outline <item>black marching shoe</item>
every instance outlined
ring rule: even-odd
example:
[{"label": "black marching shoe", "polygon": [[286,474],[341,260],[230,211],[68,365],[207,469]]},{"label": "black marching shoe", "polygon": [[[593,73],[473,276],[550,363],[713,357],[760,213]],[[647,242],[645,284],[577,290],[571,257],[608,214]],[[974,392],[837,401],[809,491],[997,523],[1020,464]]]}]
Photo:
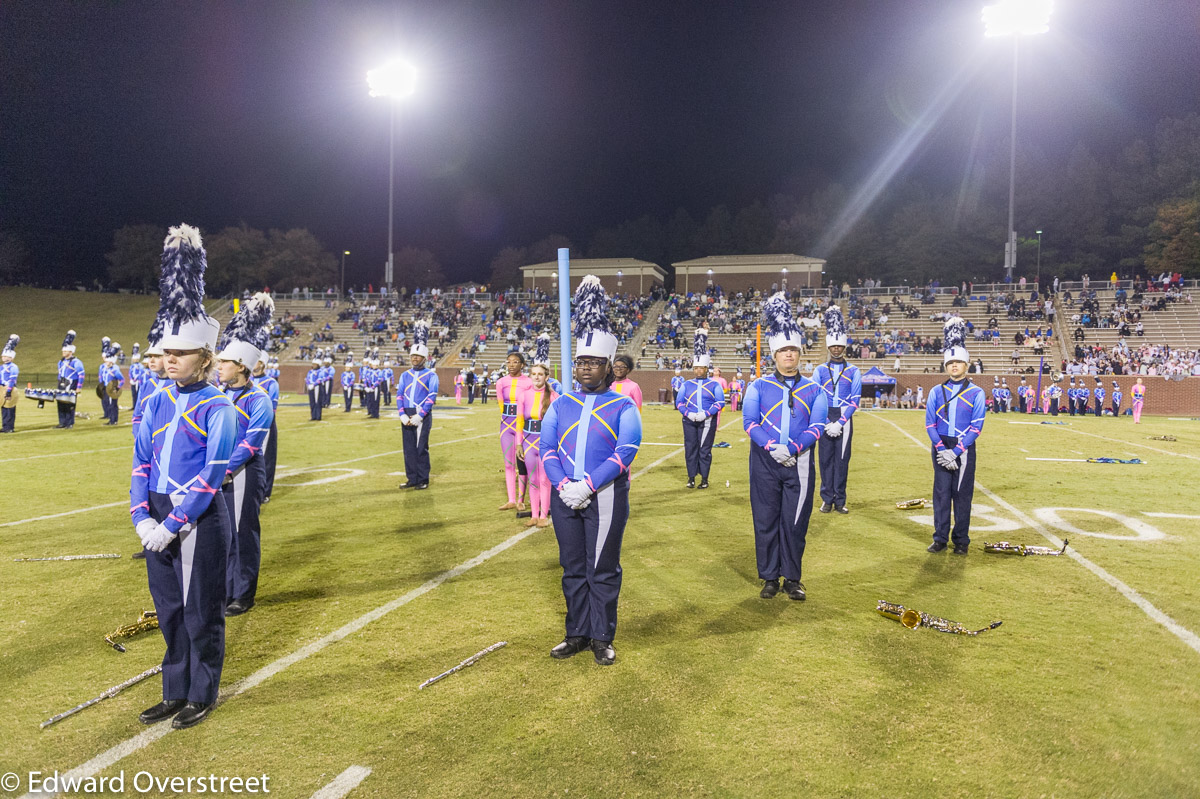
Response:
[{"label": "black marching shoe", "polygon": [[424,482],[416,485],[413,487],[417,490],[424,490],[429,488],[429,482]]},{"label": "black marching shoe", "polygon": [[195,726],[205,720],[210,713],[214,705],[191,702],[187,702],[185,707],[176,715],[172,722],[173,729],[184,729]]},{"label": "black marching shoe", "polygon": [[709,484],[707,480],[705,479],[706,480],[702,480],[698,487],[698,489],[707,489],[709,488]]},{"label": "black marching shoe", "polygon": [[165,700],[143,711],[139,716],[141,723],[149,725],[162,721],[171,717],[182,710],[186,704],[186,700],[180,699],[178,700]]},{"label": "black marching shoe", "polygon": [[591,641],[589,637],[575,636],[567,636],[562,642],[554,647],[550,652],[551,657],[557,659],[564,659],[569,658],[588,648]]},{"label": "black marching shoe", "polygon": [[789,580],[785,579],[783,583],[783,590],[791,600],[802,601],[806,600],[806,595],[803,584],[798,580]]},{"label": "black marching shoe", "polygon": [[779,583],[778,578],[774,580],[766,580],[760,592],[760,597],[766,599],[772,599],[779,591]]},{"label": "black marching shoe", "polygon": [[947,544],[945,543],[935,541],[927,548],[927,552],[932,553],[938,553],[943,551],[947,548]]},{"label": "black marching shoe", "polygon": [[955,545],[952,550],[952,554],[959,555],[964,555],[968,554],[968,545]]},{"label": "black marching shoe", "polygon": [[690,489],[694,489],[695,487],[695,483],[694,479],[690,479],[686,485],[686,487]]},{"label": "black marching shoe", "polygon": [[253,607],[255,603],[253,599],[241,598],[236,598],[227,604],[225,611],[225,617],[235,616],[243,614]]},{"label": "black marching shoe", "polygon": [[835,506],[834,510],[840,514],[848,514],[849,511],[844,504],[842,505]]},{"label": "black marching shoe", "polygon": [[417,487],[418,483],[412,482],[406,482],[398,485],[398,489],[404,489],[413,488]]},{"label": "black marching shoe", "polygon": [[612,642],[608,642],[597,640],[592,640],[590,646],[593,653],[596,664],[603,666],[612,665],[615,661],[615,650],[612,645]]},{"label": "black marching shoe", "polygon": [[827,513],[831,512],[832,508],[831,504],[827,502],[823,502],[819,508],[819,512],[823,513]]}]

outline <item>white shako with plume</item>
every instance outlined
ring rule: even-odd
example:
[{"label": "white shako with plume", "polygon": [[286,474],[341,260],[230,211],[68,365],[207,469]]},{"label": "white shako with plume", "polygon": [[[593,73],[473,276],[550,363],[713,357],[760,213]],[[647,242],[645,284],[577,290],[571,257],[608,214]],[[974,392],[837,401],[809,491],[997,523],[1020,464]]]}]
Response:
[{"label": "white shako with plume", "polygon": [[244,302],[231,319],[221,336],[220,351],[217,356],[221,360],[237,362],[248,369],[253,370],[255,366],[265,355],[269,342],[268,327],[275,306],[270,295],[264,292],[258,292]]},{"label": "white shako with plume", "polygon": [[10,334],[10,335],[0,355],[1,357],[15,358],[16,352],[16,348],[20,342],[20,337],[16,334]]},{"label": "white shako with plume", "polygon": [[413,341],[410,351],[410,355],[418,355],[428,359],[429,356],[427,344],[429,332],[429,323],[424,319],[415,321],[413,331]]},{"label": "white shako with plume", "polygon": [[841,309],[836,305],[831,305],[824,311],[824,318],[826,329],[826,346],[847,346],[847,329]]},{"label": "white shako with plume", "polygon": [[969,354],[964,345],[967,331],[965,321],[958,316],[951,316],[945,320],[943,331],[944,340],[943,355],[943,365],[956,360],[969,364]]},{"label": "white shako with plume", "polygon": [[543,331],[537,338],[535,344],[535,354],[532,363],[548,366],[550,358],[550,349],[551,337],[547,332]]},{"label": "white shako with plume", "polygon": [[185,224],[170,228],[165,240],[161,263],[160,290],[160,308],[154,326],[161,324],[162,339],[159,343],[162,350],[191,350],[206,349],[216,352],[220,323],[208,316],[203,306],[206,257],[199,230]]},{"label": "white shako with plume", "polygon": [[101,341],[101,355],[102,359],[107,359],[110,357],[110,353],[112,349],[111,344],[112,341],[110,337],[104,336]]},{"label": "white shako with plume", "polygon": [[574,302],[576,357],[604,357],[611,363],[615,357],[618,344],[617,338],[610,331],[610,326],[607,314],[608,297],[598,277],[589,274],[583,278],[574,295]]},{"label": "white shako with plume", "polygon": [[707,342],[708,331],[702,327],[697,327],[695,331],[693,353],[693,366],[711,367],[712,363]]},{"label": "white shako with plume", "polygon": [[773,354],[784,347],[794,347],[804,352],[805,337],[801,328],[794,320],[789,300],[783,292],[778,292],[763,303],[762,311],[768,334],[769,351]]},{"label": "white shako with plume", "polygon": [[66,350],[72,353],[76,351],[75,339],[77,334],[74,330],[68,330],[63,340],[62,349]]}]

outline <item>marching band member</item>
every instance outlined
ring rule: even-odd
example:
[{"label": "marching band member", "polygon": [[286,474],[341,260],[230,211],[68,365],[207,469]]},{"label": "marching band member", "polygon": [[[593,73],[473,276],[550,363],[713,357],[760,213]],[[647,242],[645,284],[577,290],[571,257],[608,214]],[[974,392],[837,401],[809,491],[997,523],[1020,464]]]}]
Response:
[{"label": "marching band member", "polygon": [[1091,393],[1085,384],[1084,377],[1080,375],[1077,388],[1078,412],[1080,416],[1086,416],[1088,412],[1089,402]]},{"label": "marching band member", "polygon": [[498,510],[516,509],[522,512],[525,508],[524,497],[526,490],[527,476],[519,474],[517,454],[518,431],[523,422],[517,415],[517,397],[532,385],[528,377],[521,374],[525,361],[524,355],[514,350],[506,358],[506,374],[495,382],[496,397],[500,408],[500,441],[504,463],[505,482],[507,493],[507,502],[499,506]]},{"label": "marching band member", "polygon": [[683,387],[685,380],[682,376],[682,368],[676,367],[674,371],[674,375],[671,379],[671,399],[672,405],[676,405]]},{"label": "marching band member", "polygon": [[201,722],[209,715],[217,698],[224,657],[227,543],[231,532],[226,504],[216,499],[234,447],[237,432],[236,411],[227,397],[209,382],[220,325],[203,311],[204,252],[197,229],[183,225],[171,229],[165,243],[160,282],[162,301],[154,326],[161,331],[167,373],[173,382],[148,398],[135,444],[130,494],[132,521],[145,548],[149,586],[167,649],[162,664],[163,701],[140,713],[140,721],[149,725],[173,717],[172,727],[185,729]]},{"label": "marching band member", "polygon": [[465,381],[466,370],[462,368],[456,375],[454,379],[455,393],[455,405],[462,405],[462,398]]},{"label": "marching band member", "polygon": [[1094,415],[1098,417],[1102,416],[1105,394],[1105,390],[1100,376],[1095,377],[1095,386],[1093,390],[1094,400]]},{"label": "marching band member", "polygon": [[707,375],[712,360],[707,345],[707,331],[701,327],[696,327],[693,352],[693,368],[694,378],[683,383],[676,400],[676,408],[682,415],[683,434],[688,475],[687,489],[696,488],[695,477],[700,476],[700,489],[708,489],[708,478],[711,465],[711,451],[717,430],[716,418],[724,404],[724,395],[719,385]]},{"label": "marching band member", "polygon": [[1025,377],[1021,377],[1017,390],[1017,394],[1019,405],[1019,411],[1023,414],[1030,413],[1033,405],[1030,400],[1032,391],[1031,387],[1028,385]]},{"label": "marching band member", "polygon": [[329,355],[325,355],[322,360],[322,380],[321,384],[322,402],[322,407],[327,408],[331,406],[332,390],[335,370],[332,364],[332,359]]},{"label": "marching band member", "polygon": [[274,305],[270,295],[259,292],[243,303],[226,328],[217,358],[220,379],[225,386],[225,393],[236,409],[237,434],[235,447],[228,464],[222,494],[230,515],[231,535],[226,576],[227,602],[225,616],[240,615],[254,606],[261,560],[260,510],[265,493],[265,468],[263,451],[270,432],[274,416],[274,408],[268,393],[253,381],[252,370],[260,362],[269,343],[268,329]]},{"label": "marching band member", "polygon": [[746,386],[742,370],[737,368],[735,379],[730,382],[730,407],[731,411],[738,411],[741,405]]},{"label": "marching band member", "polygon": [[[723,377],[721,369],[715,365],[711,367],[712,379],[719,385],[725,398],[728,399],[729,395],[729,381]],[[718,410],[715,420],[716,427],[720,428],[721,420],[721,412]]]},{"label": "marching band member", "polygon": [[1123,396],[1118,381],[1114,380],[1112,382],[1112,390],[1111,399],[1112,415],[1115,417],[1119,417],[1120,413],[1120,408]]},{"label": "marching band member", "polygon": [[1044,415],[1049,413],[1051,404],[1052,382],[1047,382],[1047,384],[1043,386],[1041,393],[1041,413]]},{"label": "marching band member", "polygon": [[419,319],[414,325],[410,357],[411,368],[402,373],[397,386],[397,405],[402,428],[406,481],[400,488],[428,489],[430,477],[429,438],[433,423],[432,412],[439,391],[439,382],[436,370],[428,366],[428,322]]},{"label": "marching band member", "polygon": [[117,361],[121,350],[119,343],[112,343],[109,348],[105,361],[106,372],[100,381],[108,401],[106,410],[107,420],[106,425],[113,426],[119,424],[119,399],[121,392],[125,385],[125,378]]},{"label": "marching band member", "polygon": [[391,389],[395,378],[395,374],[392,368],[392,363],[389,357],[384,360],[380,383],[381,399],[382,405],[386,406],[391,404]]},{"label": "marching band member", "polygon": [[133,409],[137,408],[142,383],[145,378],[145,368],[141,363],[140,343],[135,342],[131,355],[131,363],[129,373],[129,385],[131,396],[131,406]]},{"label": "marching band member", "polygon": [[1139,424],[1145,398],[1146,388],[1141,377],[1137,377],[1135,385],[1131,388],[1132,408],[1132,413],[1135,424]]},{"label": "marching band member", "polygon": [[[271,400],[272,414],[269,432],[263,450],[265,479],[262,503],[266,504],[270,500],[273,489],[277,458],[278,444],[278,428],[276,422],[280,397],[277,368],[274,376],[271,375],[270,358],[265,349],[253,372],[253,379],[256,385],[263,389]],[[266,339],[269,346],[269,331]]]},{"label": "marching band member", "polygon": [[861,370],[846,361],[847,333],[844,319],[840,306],[832,305],[825,310],[826,342],[829,359],[815,368],[812,380],[825,392],[829,417],[825,424],[818,451],[820,461],[822,514],[833,510],[846,515],[846,490],[849,463],[852,456],[853,416],[860,406],[862,389]]},{"label": "marching band member", "polygon": [[58,364],[58,392],[74,392],[75,402],[67,402],[61,399],[56,400],[59,422],[56,427],[60,429],[73,429],[79,392],[82,391],[85,378],[85,371],[81,360],[75,357],[76,347],[75,341],[76,335],[75,330],[68,330],[62,346],[62,356]]},{"label": "marching band member", "polygon": [[14,362],[16,354],[16,348],[20,341],[19,336],[11,333],[0,355],[0,389],[3,393],[3,397],[0,403],[0,433],[15,433],[15,415],[16,405],[20,395],[16,389],[19,373],[19,369]]},{"label": "marching band member", "polygon": [[155,393],[172,382],[167,376],[164,361],[164,354],[160,344],[162,333],[156,321],[149,334],[141,383],[138,388],[138,401],[131,412],[132,434],[136,441],[139,426],[143,417],[147,401]]},{"label": "marching band member", "polygon": [[643,395],[640,386],[629,377],[634,367],[633,358],[626,354],[615,356],[613,363],[614,378],[612,389],[631,398],[640,412],[643,404]]},{"label": "marching band member", "polygon": [[109,378],[109,365],[115,363],[115,354],[111,350],[111,338],[104,336],[101,343],[101,362],[98,367],[97,376],[96,394],[101,404],[101,414],[106,420],[105,425],[111,425],[110,398],[107,389]]},{"label": "marching band member", "polygon": [[372,355],[368,372],[368,418],[379,419],[380,417],[382,391],[381,387],[384,377],[380,359],[376,350]]},{"label": "marching band member", "polygon": [[355,382],[354,363],[352,356],[347,356],[344,363],[344,370],[341,376],[341,384],[344,401],[344,413],[350,413],[352,408]]},{"label": "marching band member", "polygon": [[752,442],[749,464],[750,494],[758,575],[764,583],[759,596],[770,600],[780,591],[779,580],[783,576],[783,590],[792,600],[805,601],[806,595],[802,580],[802,561],[813,502],[816,472],[812,452],[824,433],[828,418],[827,394],[816,383],[798,372],[805,334],[792,318],[791,306],[783,292],[778,292],[762,305],[769,346],[777,368],[773,374],[753,381],[747,389],[743,411],[743,425]]},{"label": "marching band member", "polygon": [[540,457],[541,425],[543,419],[552,402],[560,395],[549,383],[549,336],[545,340],[545,346],[541,345],[543,341],[539,336],[533,365],[530,370],[531,386],[518,397],[517,416],[524,421],[518,433],[518,457],[525,463],[528,479],[530,506],[534,523],[538,527],[550,526],[549,513],[551,501],[551,486]]},{"label": "marching band member", "polygon": [[1076,415],[1077,403],[1077,391],[1075,384],[1074,378],[1073,376],[1069,378],[1069,386],[1066,393],[1068,403],[1069,415],[1074,416]]},{"label": "marching band member", "polygon": [[1000,389],[999,376],[993,376],[993,386],[991,394],[991,398],[989,404],[991,412],[996,413],[1000,413],[1002,402],[1002,397]]},{"label": "marching band member", "polygon": [[[932,445],[931,450],[934,472],[933,500],[934,508],[934,525],[933,542],[926,551],[936,553],[946,549],[948,540],[953,540],[953,554],[967,554],[970,541],[969,529],[976,463],[975,441],[982,431],[986,410],[984,392],[966,377],[970,357],[964,346],[966,323],[959,317],[950,317],[944,324],[944,366],[950,378],[931,390],[926,415],[926,429]],[[955,521],[951,528],[951,511]]]},{"label": "marching band member", "polygon": [[1001,412],[1006,413],[1011,411],[1012,393],[1008,387],[1006,378],[1001,378]]},{"label": "marching band member", "polygon": [[619,342],[610,331],[606,313],[607,297],[598,278],[590,274],[582,280],[575,294],[576,377],[583,388],[562,395],[552,403],[541,424],[540,457],[555,492],[549,505],[563,569],[562,586],[567,608],[565,638],[549,653],[556,659],[568,658],[590,647],[597,665],[613,665],[618,600],[621,584],[620,548],[629,514],[629,468],[641,444],[641,418],[631,398],[611,390],[612,363]]},{"label": "marching band member", "polygon": [[1059,384],[1059,380],[1054,380],[1048,388],[1049,396],[1049,409],[1052,416],[1059,416],[1062,394],[1063,396],[1063,389]]},{"label": "marching band member", "polygon": [[321,360],[313,357],[310,370],[306,373],[305,382],[310,408],[310,421],[322,421],[322,387],[323,378]]}]

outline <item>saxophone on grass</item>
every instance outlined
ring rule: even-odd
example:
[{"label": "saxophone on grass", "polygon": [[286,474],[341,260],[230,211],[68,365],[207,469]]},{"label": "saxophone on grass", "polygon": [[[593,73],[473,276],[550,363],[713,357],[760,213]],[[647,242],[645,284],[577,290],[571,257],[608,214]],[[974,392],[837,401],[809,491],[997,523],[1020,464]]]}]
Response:
[{"label": "saxophone on grass", "polygon": [[1069,539],[1064,539],[1062,549],[1055,549],[1050,547],[1014,544],[1004,541],[984,544],[984,551],[991,553],[1010,553],[1017,554],[1023,557],[1028,556],[1059,556],[1065,552]]},{"label": "saxophone on grass", "polygon": [[960,623],[929,615],[923,612],[883,600],[878,600],[876,611],[886,617],[898,621],[905,627],[909,629],[915,629],[923,627],[950,634],[974,636],[986,631],[999,627],[1003,621],[995,621],[988,626],[977,630],[970,630]]}]

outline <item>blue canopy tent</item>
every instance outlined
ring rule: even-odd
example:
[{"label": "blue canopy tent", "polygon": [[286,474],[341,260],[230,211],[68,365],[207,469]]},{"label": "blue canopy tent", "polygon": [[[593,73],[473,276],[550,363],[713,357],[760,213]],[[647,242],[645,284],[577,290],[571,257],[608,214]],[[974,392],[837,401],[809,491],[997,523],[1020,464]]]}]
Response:
[{"label": "blue canopy tent", "polygon": [[873,367],[862,374],[861,380],[864,396],[870,399],[874,405],[878,396],[882,393],[888,393],[897,383],[895,378],[889,376],[877,367]]}]

